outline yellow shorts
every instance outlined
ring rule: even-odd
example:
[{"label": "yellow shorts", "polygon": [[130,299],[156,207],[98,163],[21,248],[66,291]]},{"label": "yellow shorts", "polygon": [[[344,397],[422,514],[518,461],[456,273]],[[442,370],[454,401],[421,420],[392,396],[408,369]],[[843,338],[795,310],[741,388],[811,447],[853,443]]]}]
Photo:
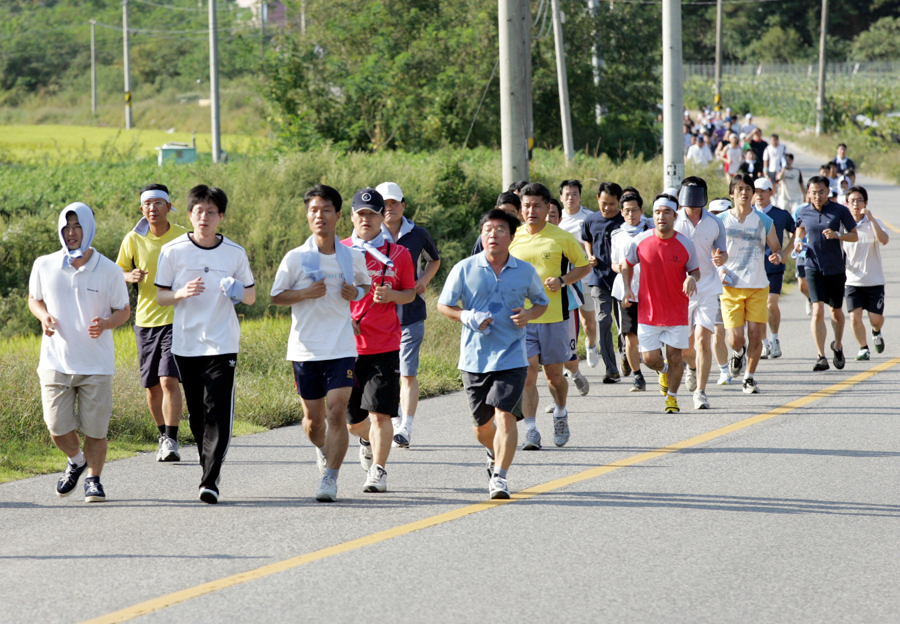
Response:
[{"label": "yellow shorts", "polygon": [[746,322],[766,323],[768,319],[767,301],[769,292],[769,287],[755,289],[745,288],[734,288],[727,286],[723,286],[723,293],[720,300],[724,325],[726,329],[741,327]]}]

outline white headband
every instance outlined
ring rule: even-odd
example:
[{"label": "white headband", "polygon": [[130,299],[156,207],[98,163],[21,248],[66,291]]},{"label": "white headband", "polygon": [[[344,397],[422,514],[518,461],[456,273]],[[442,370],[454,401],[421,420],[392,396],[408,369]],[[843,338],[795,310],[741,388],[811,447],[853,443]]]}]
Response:
[{"label": "white headband", "polygon": [[168,193],[162,190],[149,190],[141,193],[140,202],[143,203],[149,199],[162,199],[168,202],[170,201]]},{"label": "white headband", "polygon": [[717,199],[710,202],[709,207],[709,212],[714,213],[722,212],[728,210],[732,208],[732,204],[730,200],[724,199]]},{"label": "white headband", "polygon": [[660,197],[654,201],[653,205],[654,211],[656,207],[661,206],[671,208],[673,212],[677,212],[678,208],[677,203],[665,197]]}]

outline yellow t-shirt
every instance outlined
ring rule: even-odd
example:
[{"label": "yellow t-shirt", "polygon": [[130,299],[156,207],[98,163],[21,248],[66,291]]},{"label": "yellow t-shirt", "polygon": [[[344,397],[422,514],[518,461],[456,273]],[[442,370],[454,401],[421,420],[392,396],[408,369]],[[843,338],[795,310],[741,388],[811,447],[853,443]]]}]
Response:
[{"label": "yellow t-shirt", "polygon": [[154,284],[161,247],[172,240],[188,232],[187,228],[170,222],[170,229],[161,237],[156,237],[149,231],[145,236],[132,231],[128,233],[121,244],[116,263],[126,273],[138,268],[148,273],[138,285],[138,295],[135,324],[140,327],[155,327],[173,324],[174,310],[173,306],[161,307],[156,302],[157,289]]},{"label": "yellow t-shirt", "polygon": [[[560,277],[568,272],[570,263],[575,268],[587,266],[588,262],[585,251],[574,235],[548,222],[538,234],[529,234],[525,224],[518,228],[509,248],[509,254],[534,266],[542,282],[549,277]],[[564,311],[568,312],[568,291],[565,287],[556,292],[552,292],[545,286],[545,292],[550,302],[547,310],[541,317],[531,323],[551,323],[563,321],[567,316]],[[531,307],[530,301],[525,307]]]}]

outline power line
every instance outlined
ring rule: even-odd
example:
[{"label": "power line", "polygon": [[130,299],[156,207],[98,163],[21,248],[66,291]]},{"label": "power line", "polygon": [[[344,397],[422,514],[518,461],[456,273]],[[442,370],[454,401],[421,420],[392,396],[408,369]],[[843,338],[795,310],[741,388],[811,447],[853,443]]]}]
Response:
[{"label": "power line", "polygon": [[150,6],[167,9],[194,12],[204,12],[207,10],[203,8],[181,7],[176,6],[159,4],[146,0],[133,0],[131,1],[136,2]]}]

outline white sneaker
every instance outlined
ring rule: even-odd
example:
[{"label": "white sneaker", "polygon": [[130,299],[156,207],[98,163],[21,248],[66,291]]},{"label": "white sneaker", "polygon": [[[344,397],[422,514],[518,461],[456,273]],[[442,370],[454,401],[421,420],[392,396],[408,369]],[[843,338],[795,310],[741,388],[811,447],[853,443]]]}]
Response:
[{"label": "white sneaker", "polygon": [[770,354],[772,358],[778,358],[782,356],[782,352],[780,346],[780,340],[776,338],[771,341],[771,352]]},{"label": "white sneaker", "polygon": [[549,403],[546,407],[544,411],[546,413],[553,413],[556,407],[554,403]]},{"label": "white sneaker", "polygon": [[167,436],[162,436],[160,447],[158,453],[158,461],[163,462],[176,462],[181,460],[179,449],[179,443],[175,440]]},{"label": "white sneaker", "polygon": [[728,385],[733,378],[727,371],[721,371],[717,383],[719,385]]},{"label": "white sneaker", "polygon": [[324,477],[327,465],[326,464],[326,457],[322,451],[316,447],[315,450],[316,456],[316,460],[317,468]]},{"label": "white sneaker", "polygon": [[811,302],[808,298],[806,301],[805,308],[807,317],[808,316],[812,316],[812,309]]},{"label": "white sneaker", "polygon": [[367,474],[367,478],[364,485],[363,491],[367,493],[385,492],[387,491],[386,480],[386,471],[381,465],[373,465],[369,470]]},{"label": "white sneaker", "polygon": [[492,476],[489,483],[489,491],[491,499],[509,499],[510,495],[507,480],[499,476]]},{"label": "white sneaker", "polygon": [[373,454],[371,444],[363,444],[364,440],[360,437],[359,453],[360,463],[363,469],[368,472],[371,469],[373,461]]},{"label": "white sneaker", "polygon": [[566,408],[559,408],[554,414],[553,420],[554,426],[554,442],[556,446],[561,447],[567,443],[570,437],[570,433],[567,416],[568,416]]},{"label": "white sneaker", "polygon": [[165,434],[161,433],[158,436],[158,446],[156,454],[156,462],[162,462],[163,460],[162,458],[164,454],[164,440],[168,438]]},{"label": "white sneaker", "polygon": [[337,486],[336,479],[324,475],[318,487],[316,495],[316,500],[320,502],[335,502],[337,494]]},{"label": "white sneaker", "polygon": [[590,388],[590,384],[587,378],[583,374],[580,370],[576,370],[573,379],[576,388],[582,396],[586,396],[589,392]]},{"label": "white sneaker", "polygon": [[684,379],[688,391],[692,392],[696,391],[697,387],[697,379],[696,370],[692,369],[688,366],[685,366]]},{"label": "white sneaker", "polygon": [[695,410],[706,409],[710,408],[709,402],[705,392],[706,391],[698,390],[693,393],[693,401]]},{"label": "white sneaker", "polygon": [[762,340],[762,348],[761,352],[760,359],[769,359],[771,352],[770,344],[768,340]]},{"label": "white sneaker", "polygon": [[402,426],[396,433],[393,438],[392,446],[402,448],[409,448],[411,437],[411,432],[407,426]]},{"label": "white sneaker", "polygon": [[587,339],[585,339],[586,353],[586,360],[589,367],[593,368],[597,367],[600,361],[600,354],[597,346],[589,347],[587,344]]}]

